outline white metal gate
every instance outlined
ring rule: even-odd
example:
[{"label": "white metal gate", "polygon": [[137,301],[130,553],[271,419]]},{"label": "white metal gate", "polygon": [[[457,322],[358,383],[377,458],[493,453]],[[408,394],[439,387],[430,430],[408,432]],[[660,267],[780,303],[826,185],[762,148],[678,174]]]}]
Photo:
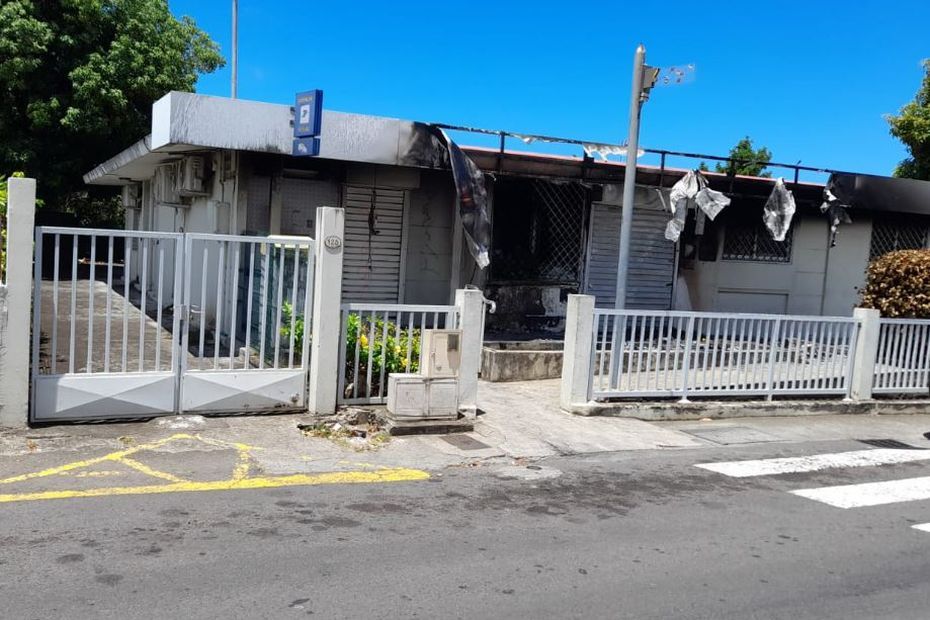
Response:
[{"label": "white metal gate", "polygon": [[184,412],[255,412],[305,407],[314,267],[313,239],[302,237],[258,237],[46,227],[38,227],[36,233],[31,420],[41,421],[145,417]]}]

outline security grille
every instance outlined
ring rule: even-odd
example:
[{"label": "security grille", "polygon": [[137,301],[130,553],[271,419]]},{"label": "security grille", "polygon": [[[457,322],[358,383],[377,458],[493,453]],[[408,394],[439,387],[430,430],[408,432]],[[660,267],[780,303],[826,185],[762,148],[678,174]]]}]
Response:
[{"label": "security grille", "polygon": [[546,228],[544,237],[539,237],[539,225],[534,225],[533,238],[534,250],[540,242],[544,247],[539,247],[541,256],[538,275],[541,279],[555,281],[570,281],[578,279],[581,253],[581,238],[583,222],[584,188],[576,183],[557,184],[539,180],[534,180],[534,191],[543,208]]},{"label": "security grille", "polygon": [[722,259],[734,261],[750,261],[776,263],[789,263],[791,259],[791,252],[793,240],[793,228],[789,230],[783,242],[775,241],[762,222],[737,222],[727,223],[726,229]]},{"label": "security grille", "polygon": [[580,279],[586,193],[585,187],[577,183],[556,183],[534,179],[504,179],[495,186],[493,239],[492,244],[492,279],[499,282],[579,283]]},{"label": "security grille", "polygon": [[870,247],[870,261],[887,253],[898,250],[927,248],[930,240],[930,221],[926,218],[921,218],[917,216],[912,216],[905,218],[900,218],[876,220],[873,224]]}]

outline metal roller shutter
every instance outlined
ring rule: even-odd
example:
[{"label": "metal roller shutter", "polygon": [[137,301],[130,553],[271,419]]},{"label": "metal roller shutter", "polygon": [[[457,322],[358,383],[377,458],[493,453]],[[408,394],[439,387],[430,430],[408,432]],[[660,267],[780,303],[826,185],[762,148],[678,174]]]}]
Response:
[{"label": "metal roller shutter", "polygon": [[[400,301],[401,292],[403,232],[404,228],[405,194],[403,190],[345,186],[345,197],[343,202],[345,209],[345,249],[343,269],[343,300],[349,302],[375,302],[396,303]],[[373,227],[369,225],[372,207],[374,211]]]},{"label": "metal roller shutter", "polygon": [[[627,307],[633,309],[655,309],[666,310],[671,307],[672,285],[675,273],[675,245],[664,238],[664,231],[669,216],[655,190],[643,189],[636,192],[630,255],[629,276],[627,292]],[[619,206],[593,202],[592,207],[586,274],[586,293],[596,296],[596,306],[606,308],[612,308],[615,300],[617,264],[621,218],[621,210]]]}]

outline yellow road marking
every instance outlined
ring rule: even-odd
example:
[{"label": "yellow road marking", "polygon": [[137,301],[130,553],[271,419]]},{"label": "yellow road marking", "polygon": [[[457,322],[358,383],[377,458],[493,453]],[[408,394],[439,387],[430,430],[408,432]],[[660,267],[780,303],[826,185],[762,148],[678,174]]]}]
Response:
[{"label": "yellow road marking", "polygon": [[[161,484],[0,494],[0,503],[57,499],[130,495],[253,489],[330,484],[382,483],[426,480],[431,477],[426,471],[403,468],[384,468],[371,471],[356,471],[268,476],[249,476],[252,461],[251,452],[260,448],[241,443],[229,442],[183,433],[179,433],[163,439],[94,458],[74,462],[0,480],[0,485],[26,481],[57,475],[81,477],[91,477],[121,474],[116,471],[75,471],[105,462],[120,463],[146,475],[169,482]],[[198,441],[212,446],[237,450],[237,460],[229,479],[213,481],[189,481],[151,467],[131,457],[139,452],[158,448],[170,442],[184,439]],[[360,466],[375,467],[366,463],[354,463]]]},{"label": "yellow road marking", "polygon": [[118,461],[144,474],[157,478],[159,478],[173,482],[184,482],[184,480],[170,473],[159,471],[129,457],[123,457]]},{"label": "yellow road marking", "polygon": [[[0,484],[6,484],[55,475],[81,468],[89,467],[104,462],[121,462],[124,458],[143,450],[155,449],[175,440],[187,439],[204,441],[203,439],[193,435],[185,434],[176,434],[167,438],[115,452],[96,458],[77,461],[35,472],[15,476],[0,480]],[[231,444],[223,447],[232,447]]]},{"label": "yellow road marking", "polygon": [[272,488],[329,484],[350,484],[419,481],[429,479],[430,475],[426,471],[402,468],[364,472],[357,471],[345,472],[332,472],[317,474],[300,474],[264,477],[256,477],[206,482],[182,482],[159,485],[99,488],[80,490],[66,490],[11,494],[0,494],[0,503],[58,499],[186,492],[219,491]]}]

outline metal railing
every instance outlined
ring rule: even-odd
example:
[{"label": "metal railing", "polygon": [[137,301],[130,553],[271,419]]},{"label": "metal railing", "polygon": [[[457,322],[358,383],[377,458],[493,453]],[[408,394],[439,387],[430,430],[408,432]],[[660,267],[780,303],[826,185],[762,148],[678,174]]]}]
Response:
[{"label": "metal railing", "polygon": [[179,266],[183,251],[182,235],[177,233],[36,227],[33,342],[35,375],[48,375],[169,371],[177,365],[177,352],[170,335],[178,332],[178,317],[173,310],[180,282]]},{"label": "metal railing", "polygon": [[898,394],[918,393],[927,394],[930,389],[930,320],[881,318],[880,325],[878,350],[874,370],[873,393]]},{"label": "metal railing", "polygon": [[381,304],[348,303],[342,305],[338,396],[341,404],[382,404],[386,402],[388,376],[393,373],[417,372],[420,361],[420,339],[423,329],[452,329],[458,327],[459,309],[455,306],[435,305]]},{"label": "metal railing", "polygon": [[224,370],[307,368],[310,313],[314,266],[312,241],[283,237],[261,237],[50,227],[36,227],[33,348],[39,362],[36,375],[97,374]]},{"label": "metal railing", "polygon": [[188,233],[186,237],[185,261],[189,268],[184,275],[184,297],[190,317],[182,340],[187,353],[185,370],[250,370],[307,368],[309,363],[312,297],[315,265],[312,240],[279,236],[250,238],[241,236]]},{"label": "metal railing", "polygon": [[621,397],[659,397],[701,395],[765,396],[784,395],[848,395],[859,324],[856,318],[595,309],[592,338],[593,398],[598,399]]}]

